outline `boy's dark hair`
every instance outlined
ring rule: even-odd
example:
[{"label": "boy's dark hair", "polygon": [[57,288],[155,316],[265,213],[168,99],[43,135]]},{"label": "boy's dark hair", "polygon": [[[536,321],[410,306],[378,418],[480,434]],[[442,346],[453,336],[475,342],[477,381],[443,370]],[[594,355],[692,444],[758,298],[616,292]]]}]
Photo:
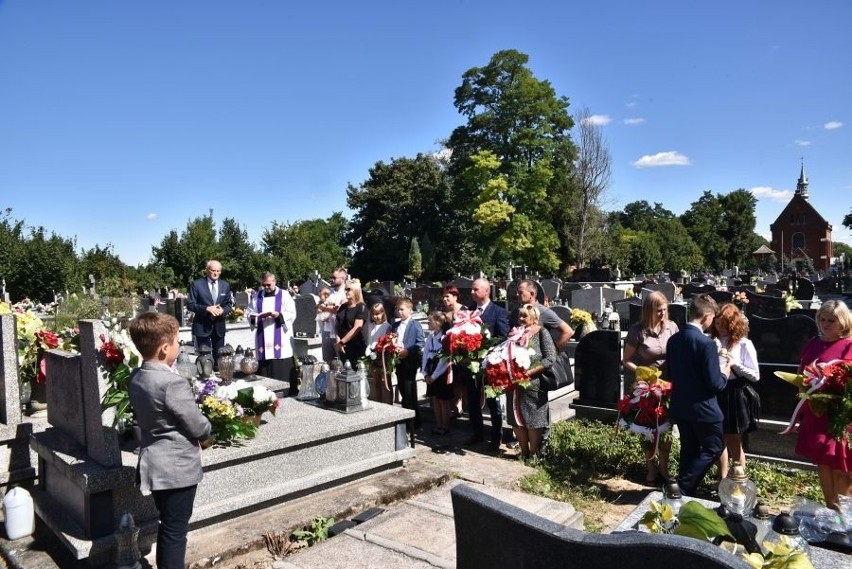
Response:
[{"label": "boy's dark hair", "polygon": [[707,294],[702,294],[694,298],[689,310],[689,316],[690,320],[694,320],[702,318],[705,314],[712,314],[715,316],[718,312],[718,306],[715,300]]},{"label": "boy's dark hair", "polygon": [[130,321],[129,333],[137,349],[145,360],[155,356],[157,350],[162,344],[171,342],[179,333],[179,325],[176,319],[169,315],[157,312],[147,312]]},{"label": "boy's dark hair", "polygon": [[398,300],[395,305],[397,307],[404,306],[402,305],[407,305],[412,308],[413,308],[413,303],[411,299],[406,297],[403,297]]}]

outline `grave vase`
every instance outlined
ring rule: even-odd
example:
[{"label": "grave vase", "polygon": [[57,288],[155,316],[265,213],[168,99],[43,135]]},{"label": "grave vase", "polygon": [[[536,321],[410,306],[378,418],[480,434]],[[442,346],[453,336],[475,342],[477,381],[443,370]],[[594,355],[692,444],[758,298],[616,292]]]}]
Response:
[{"label": "grave vase", "polygon": [[47,409],[47,402],[46,383],[40,383],[36,381],[30,382],[32,393],[30,403],[30,409],[33,411],[41,411]]},{"label": "grave vase", "polygon": [[19,388],[21,408],[25,410],[31,400],[32,392],[32,387],[31,382],[27,381],[21,383]]}]

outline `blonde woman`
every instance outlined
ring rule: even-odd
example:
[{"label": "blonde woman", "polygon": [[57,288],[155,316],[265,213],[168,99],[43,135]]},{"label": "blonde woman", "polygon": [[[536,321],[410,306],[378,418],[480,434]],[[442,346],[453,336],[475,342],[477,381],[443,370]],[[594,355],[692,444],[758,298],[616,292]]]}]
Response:
[{"label": "blonde woman", "polygon": [[522,460],[540,454],[543,431],[549,426],[549,413],[548,392],[540,387],[540,375],[552,366],[557,356],[557,350],[549,332],[543,329],[539,323],[540,315],[538,310],[532,303],[520,306],[518,313],[519,324],[524,327],[523,337],[526,338],[527,347],[535,352],[535,357],[539,360],[538,364],[527,371],[532,383],[529,388],[516,388],[507,392],[507,417],[520,447]]},{"label": "blonde woman", "polygon": [[336,348],[342,361],[349,361],[350,365],[355,368],[358,360],[364,356],[366,351],[366,343],[363,328],[367,320],[367,310],[363,298],[360,283],[353,281],[348,283],[344,289],[346,301],[339,309],[336,315],[336,329],[337,337]]},{"label": "blonde woman", "polygon": [[[622,362],[626,372],[625,376],[626,382],[632,381],[637,367],[642,366],[656,367],[663,370],[663,379],[668,379],[665,367],[667,341],[680,330],[676,324],[668,318],[668,301],[664,294],[657,290],[646,295],[643,300],[641,321],[631,326],[628,332],[624,349]],[[646,483],[655,485],[660,477],[667,479],[671,477],[668,469],[671,440],[665,436],[658,445],[656,457],[653,449],[646,449]]]}]

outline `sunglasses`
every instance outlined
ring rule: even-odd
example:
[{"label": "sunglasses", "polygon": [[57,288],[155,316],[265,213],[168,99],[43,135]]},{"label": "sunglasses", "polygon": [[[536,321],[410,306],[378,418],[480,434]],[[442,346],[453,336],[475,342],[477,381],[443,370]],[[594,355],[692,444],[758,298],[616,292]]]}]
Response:
[{"label": "sunglasses", "polygon": [[346,288],[344,289],[346,293],[347,292],[351,291],[351,288]]}]

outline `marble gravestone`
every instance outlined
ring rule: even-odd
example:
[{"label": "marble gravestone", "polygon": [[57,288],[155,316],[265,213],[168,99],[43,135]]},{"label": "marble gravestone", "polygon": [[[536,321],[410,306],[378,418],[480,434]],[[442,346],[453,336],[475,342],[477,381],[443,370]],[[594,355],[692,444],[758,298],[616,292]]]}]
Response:
[{"label": "marble gravestone", "polygon": [[571,304],[572,308],[578,308],[586,311],[595,316],[599,316],[603,313],[604,305],[603,295],[599,286],[595,286],[590,288],[584,288],[573,291],[571,297]]},{"label": "marble gravestone", "polygon": [[33,432],[33,423],[23,421],[21,405],[17,347],[16,317],[12,314],[2,314],[0,318],[0,348],[2,355],[0,362],[0,393],[2,397],[0,404],[0,496],[4,495],[10,485],[24,482],[34,479],[36,472],[29,448],[29,438]]},{"label": "marble gravestone", "polygon": [[674,300],[676,288],[674,284],[670,282],[660,282],[658,283],[649,283],[644,285],[644,289],[654,291],[658,291],[665,295],[666,299],[670,302]]},{"label": "marble gravestone", "polygon": [[562,285],[562,281],[554,278],[543,279],[540,284],[544,296],[539,296],[539,301],[543,303],[545,298],[549,299],[552,301],[560,298],[560,294]]}]

